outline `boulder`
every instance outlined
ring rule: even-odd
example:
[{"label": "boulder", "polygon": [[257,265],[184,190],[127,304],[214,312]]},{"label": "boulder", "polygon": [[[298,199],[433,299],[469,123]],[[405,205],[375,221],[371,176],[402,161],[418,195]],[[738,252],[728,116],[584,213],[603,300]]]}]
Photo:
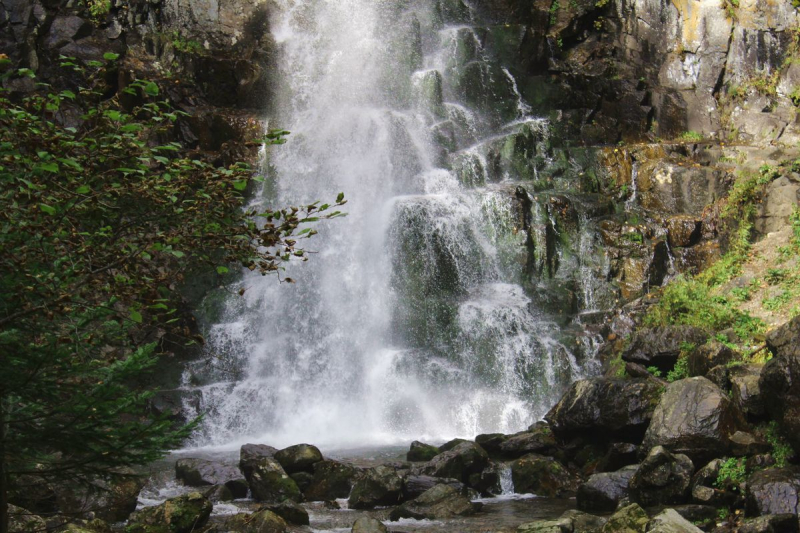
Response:
[{"label": "boulder", "polygon": [[800,469],[796,468],[766,469],[754,473],[747,479],[746,502],[748,515],[753,516],[776,514],[791,514],[797,516],[800,512]]},{"label": "boulder", "polygon": [[236,533],[286,533],[288,526],[285,520],[276,514],[268,510],[260,510],[250,514],[242,513],[236,514],[228,518],[224,524],[224,531]]},{"label": "boulder", "polygon": [[647,526],[647,533],[700,533],[703,531],[683,517],[675,509],[666,509],[654,517]]},{"label": "boulder", "polygon": [[244,444],[240,450],[240,456],[239,467],[243,474],[247,477],[258,463],[262,459],[266,457],[272,458],[278,450],[270,446],[255,444]]},{"label": "boulder", "polygon": [[725,453],[731,448],[730,437],[737,431],[746,429],[746,424],[740,411],[730,398],[708,379],[701,377],[695,377],[674,382],[668,386],[655,411],[642,443],[642,450],[649,450],[657,446],[663,446],[671,451],[687,455],[693,460],[701,463]]},{"label": "boulder", "polygon": [[600,529],[600,533],[644,533],[649,520],[647,513],[638,505],[634,503],[617,510],[608,520],[604,526]]},{"label": "boulder", "polygon": [[664,326],[652,328],[644,328],[634,331],[629,344],[622,354],[622,360],[638,363],[647,367],[655,366],[664,372],[671,370],[677,361],[683,348],[687,343],[699,346],[706,342],[708,334],[701,329],[689,326]]},{"label": "boulder", "polygon": [[351,529],[351,533],[388,533],[388,528],[383,523],[376,519],[371,517],[363,516],[356,520]]},{"label": "boulder", "polygon": [[450,518],[456,516],[469,516],[480,510],[482,504],[471,501],[454,488],[447,485],[436,485],[414,500],[404,503],[390,512],[390,520],[394,521],[404,518],[425,519],[436,520]]},{"label": "boulder", "polygon": [[543,425],[534,426],[527,431],[512,435],[503,441],[499,446],[499,453],[501,457],[508,459],[515,459],[531,453],[546,455],[551,455],[557,451],[557,444],[554,436],[549,426],[542,424]]},{"label": "boulder", "polygon": [[469,476],[467,485],[471,488],[483,495],[488,496],[494,494],[499,494],[501,491],[500,481],[501,483],[500,473],[498,470],[498,465],[492,463],[479,473],[474,473]]},{"label": "boulder", "polygon": [[273,503],[261,506],[258,511],[269,511],[277,515],[289,523],[300,525],[309,525],[310,522],[308,513],[304,507],[293,501],[289,500],[285,500],[280,503]]},{"label": "boulder", "polygon": [[274,457],[289,475],[298,472],[313,472],[313,465],[323,460],[323,456],[318,448],[312,445],[306,444],[298,444],[275,452]]},{"label": "boulder", "polygon": [[566,468],[553,458],[533,454],[529,454],[511,463],[512,478],[515,492],[520,493],[533,493],[539,496],[550,497],[563,497],[573,495],[577,488],[577,482],[573,475],[568,472]]},{"label": "boulder", "polygon": [[630,492],[632,500],[645,506],[677,504],[684,503],[688,498],[694,467],[690,458],[682,454],[672,454],[660,445],[652,449],[630,479]]},{"label": "boulder", "polygon": [[629,380],[601,378],[593,378],[575,382],[545,417],[557,438],[564,440],[579,437],[591,439],[639,442],[647,427],[663,390],[658,384],[646,379],[633,379]]},{"label": "boulder", "polygon": [[738,526],[738,533],[798,533],[798,521],[797,517],[791,514],[778,514],[776,515],[768,515],[747,519]]},{"label": "boulder", "polygon": [[464,439],[459,438],[455,438],[443,444],[439,447],[440,452],[445,452],[449,451],[453,449],[457,446],[464,443],[468,443],[472,441]]},{"label": "boulder", "polygon": [[254,500],[262,502],[281,502],[286,499],[301,501],[302,495],[295,481],[289,477],[278,462],[273,457],[263,456],[256,462],[251,462],[245,474]]},{"label": "boulder", "polygon": [[770,452],[773,448],[770,444],[750,433],[741,431],[736,431],[730,438],[731,445],[730,450],[732,456],[739,457],[746,457],[765,454]]},{"label": "boulder", "polygon": [[749,420],[756,421],[761,420],[766,413],[760,387],[760,371],[747,374],[731,376],[730,380],[731,384],[731,396],[742,412]]},{"label": "boulder", "polygon": [[609,445],[605,454],[597,464],[596,469],[597,472],[614,472],[626,466],[633,465],[638,463],[638,457],[639,447],[630,443],[613,443]]},{"label": "boulder", "polygon": [[569,519],[572,523],[572,529],[573,533],[585,533],[598,531],[607,522],[606,518],[600,517],[577,510],[571,509],[564,512],[561,516],[562,520],[564,518]]},{"label": "boulder", "polygon": [[510,436],[500,433],[495,433],[491,434],[483,434],[476,436],[475,441],[478,444],[492,457],[498,456],[500,451],[500,445],[507,440]]},{"label": "boulder", "polygon": [[157,506],[144,508],[135,512],[130,516],[129,523],[126,529],[126,533],[150,533],[153,527],[162,528],[170,533],[190,533],[196,530],[200,530],[207,522],[211,514],[213,506],[209,500],[196,491],[176,498],[169,499]]},{"label": "boulder", "polygon": [[407,501],[415,499],[428,490],[437,485],[442,484],[450,486],[454,488],[460,493],[466,496],[470,493],[467,486],[456,479],[440,478],[431,476],[417,475],[410,475],[405,478],[403,483],[402,500]]},{"label": "boulder", "polygon": [[630,480],[638,466],[634,465],[626,467],[616,472],[601,473],[590,476],[588,480],[579,487],[577,493],[577,508],[582,511],[602,513],[610,513],[617,509],[619,503],[628,496]]},{"label": "boulder", "polygon": [[85,518],[94,517],[110,522],[124,521],[136,510],[139,494],[145,482],[144,478],[128,470],[125,475],[112,479],[95,479],[91,485],[64,483],[55,485],[56,500],[59,512]]},{"label": "boulder", "polygon": [[557,518],[559,519],[547,520],[541,520],[523,524],[517,528],[517,533],[573,533],[573,524],[571,520],[567,518]]},{"label": "boulder", "polygon": [[231,492],[235,498],[246,498],[248,489],[248,485],[240,469],[235,466],[201,459],[187,458],[178,460],[175,466],[176,478],[188,486],[199,487],[213,485],[225,485]]},{"label": "boulder", "polygon": [[738,359],[740,355],[728,346],[717,341],[712,341],[701,345],[690,351],[687,357],[687,365],[689,376],[693,377],[700,376],[705,376],[713,368],[719,365],[725,365],[730,362]]},{"label": "boulder", "polygon": [[72,42],[92,34],[92,25],[90,21],[73,15],[58,16],[54,19],[46,36],[44,43],[45,47],[52,49],[58,49]]},{"label": "boulder", "polygon": [[314,474],[307,472],[297,472],[289,475],[294,480],[301,492],[305,492],[311,484],[314,478]]},{"label": "boulder", "polygon": [[453,478],[465,483],[469,482],[470,475],[482,472],[489,463],[488,454],[477,443],[466,441],[458,444],[451,449],[436,456],[421,469],[422,474],[436,477]]},{"label": "boulder", "polygon": [[406,459],[413,462],[426,462],[432,459],[440,453],[440,448],[417,441],[411,443],[409,451],[407,452]]},{"label": "boulder", "polygon": [[697,503],[703,505],[716,505],[723,506],[728,504],[727,498],[727,494],[716,487],[718,477],[723,460],[721,459],[714,459],[696,472],[691,481],[690,489],[692,500]]},{"label": "boulder", "polygon": [[8,507],[9,524],[8,525],[9,533],[40,533],[48,530],[47,525],[44,519],[25,509],[9,504]]},{"label": "boulder", "polygon": [[379,466],[362,471],[357,477],[349,497],[349,507],[355,509],[369,509],[379,506],[395,505],[400,502],[403,485],[402,479],[393,468],[385,466]]},{"label": "boulder", "polygon": [[312,481],[308,487],[304,492],[305,498],[309,501],[330,501],[340,498],[347,498],[349,495],[353,486],[357,471],[354,467],[340,462],[328,460],[324,460],[314,465],[314,473]]},{"label": "boulder", "polygon": [[236,499],[229,489],[224,485],[214,485],[201,488],[202,495],[207,498],[213,503],[234,501],[232,500]]},{"label": "boulder", "polygon": [[796,453],[800,452],[800,315],[788,323],[767,334],[767,345],[774,356],[763,368],[759,382],[759,387],[762,396],[765,409],[771,418],[777,421]]},{"label": "boulder", "polygon": [[697,243],[701,236],[701,222],[694,217],[686,215],[678,215],[670,217],[667,221],[667,236],[670,247],[686,247]]}]

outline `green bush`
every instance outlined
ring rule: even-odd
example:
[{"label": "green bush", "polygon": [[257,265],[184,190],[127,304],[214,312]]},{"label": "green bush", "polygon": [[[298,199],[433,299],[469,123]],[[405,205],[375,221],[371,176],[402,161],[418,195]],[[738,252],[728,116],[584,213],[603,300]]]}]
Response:
[{"label": "green bush", "polygon": [[721,464],[715,484],[716,488],[723,488],[730,484],[738,485],[742,483],[746,480],[747,474],[744,460],[737,458],[727,458]]}]

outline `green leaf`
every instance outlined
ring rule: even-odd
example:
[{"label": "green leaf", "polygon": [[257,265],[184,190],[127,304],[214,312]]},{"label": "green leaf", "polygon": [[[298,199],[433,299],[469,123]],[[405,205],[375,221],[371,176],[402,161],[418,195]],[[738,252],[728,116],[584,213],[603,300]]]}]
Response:
[{"label": "green leaf", "polygon": [[227,267],[223,266],[218,266],[216,269],[217,273],[221,275],[225,274],[229,272],[229,270]]},{"label": "green leaf", "polygon": [[92,191],[91,190],[89,186],[85,185],[78,187],[78,189],[76,189],[76,193],[79,194],[87,194]]},{"label": "green leaf", "polygon": [[47,214],[52,216],[56,215],[57,212],[55,208],[46,204],[41,203],[43,204],[40,204],[40,209]]},{"label": "green leaf", "polygon": [[234,188],[238,191],[243,191],[247,188],[248,180],[244,179],[246,180],[236,180],[232,182]]},{"label": "green leaf", "polygon": [[108,61],[115,61],[119,58],[119,54],[116,54],[111,52],[108,52],[104,53],[103,58]]},{"label": "green leaf", "polygon": [[130,317],[132,321],[137,323],[140,324],[143,322],[143,318],[141,313],[135,310],[131,310]]},{"label": "green leaf", "polygon": [[159,89],[157,84],[153,82],[150,82],[146,83],[143,89],[146,94],[150,96],[157,96],[159,93]]},{"label": "green leaf", "polygon": [[340,192],[337,197],[337,203],[341,203],[344,199],[344,193],[342,192]]}]

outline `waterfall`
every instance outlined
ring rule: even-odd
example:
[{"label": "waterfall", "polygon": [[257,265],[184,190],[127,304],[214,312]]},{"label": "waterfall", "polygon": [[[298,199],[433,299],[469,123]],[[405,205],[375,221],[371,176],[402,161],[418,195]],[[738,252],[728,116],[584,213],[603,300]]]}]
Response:
[{"label": "waterfall", "polygon": [[204,424],[194,437],[193,446],[232,447],[247,441],[282,446],[307,442],[330,448],[476,436],[479,432],[517,432],[542,417],[567,384],[587,371],[567,346],[556,319],[538,307],[531,295],[524,226],[513,183],[528,178],[511,166],[501,173],[491,170],[487,152],[510,136],[524,140],[542,138],[545,122],[531,116],[511,71],[494,63],[473,26],[472,13],[457,0],[446,2],[447,10],[434,0],[391,2],[371,0],[275,0],[270,22],[277,49],[280,81],[272,123],[293,132],[287,144],[272,150],[268,163],[269,181],[252,202],[266,206],[304,204],[346,193],[348,217],[317,225],[318,235],[308,242],[312,260],[286,266],[294,285],[245,273],[229,297],[222,318],[207,331],[209,357],[190,366],[184,376],[188,412],[205,412]]}]

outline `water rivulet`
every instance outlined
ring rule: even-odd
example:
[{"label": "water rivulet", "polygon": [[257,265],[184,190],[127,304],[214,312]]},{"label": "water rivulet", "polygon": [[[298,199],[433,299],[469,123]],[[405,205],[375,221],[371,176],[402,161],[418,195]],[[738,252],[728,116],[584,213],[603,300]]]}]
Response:
[{"label": "water rivulet", "polygon": [[580,322],[612,304],[614,292],[606,280],[608,267],[592,220],[612,208],[554,169],[565,163],[551,157],[548,121],[532,116],[517,84],[518,73],[504,52],[525,37],[517,27],[481,27],[472,11],[458,0],[395,2],[368,0],[279,0],[271,16],[271,29],[277,44],[280,81],[270,123],[293,131],[289,143],[273,151],[267,168],[270,182],[253,201],[267,205],[297,204],[332,198],[342,190],[348,198],[348,217],[325,223],[306,247],[316,251],[311,261],[287,269],[296,284],[279,283],[274,277],[244,275],[240,282],[245,295],[229,297],[221,319],[207,331],[209,358],[186,370],[185,384],[194,391],[186,409],[208,412],[194,445],[234,445],[254,440],[280,446],[303,442],[339,447],[517,431],[541,417],[571,381],[592,371],[595,339]]}]

